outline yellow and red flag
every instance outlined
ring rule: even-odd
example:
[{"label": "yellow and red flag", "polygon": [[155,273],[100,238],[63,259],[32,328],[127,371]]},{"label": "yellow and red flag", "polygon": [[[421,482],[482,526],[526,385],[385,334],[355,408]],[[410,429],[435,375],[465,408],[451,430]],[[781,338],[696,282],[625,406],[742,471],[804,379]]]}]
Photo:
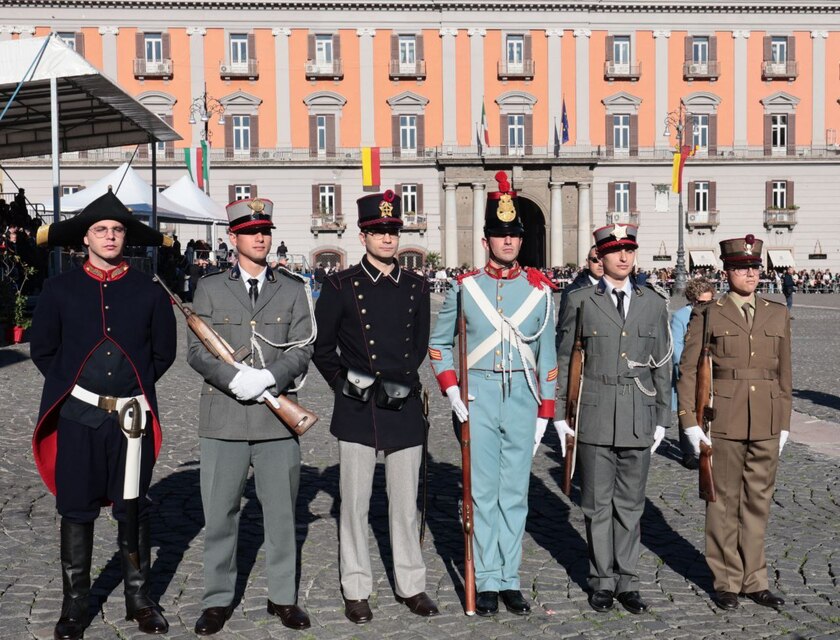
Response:
[{"label": "yellow and red flag", "polygon": [[673,157],[672,178],[672,192],[676,193],[680,193],[682,188],[682,181],[683,169],[687,158],[694,155],[696,150],[695,146],[684,145],[675,152]]},{"label": "yellow and red flag", "polygon": [[373,187],[378,188],[380,184],[380,151],[379,147],[367,147],[362,149],[362,187]]}]

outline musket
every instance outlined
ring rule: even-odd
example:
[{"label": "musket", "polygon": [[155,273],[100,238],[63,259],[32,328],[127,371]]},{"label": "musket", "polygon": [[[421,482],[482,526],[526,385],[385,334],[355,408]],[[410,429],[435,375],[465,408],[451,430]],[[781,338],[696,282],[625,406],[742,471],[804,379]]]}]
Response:
[{"label": "musket", "polygon": [[119,426],[127,439],[126,461],[124,472],[123,495],[126,513],[126,520],[127,538],[126,543],[129,560],[136,570],[140,571],[139,554],[139,522],[138,518],[141,451],[141,444],[145,414],[136,398],[132,398],[119,412],[118,417]]},{"label": "musket", "polygon": [[421,474],[423,486],[422,493],[422,505],[419,540],[421,547],[424,541],[426,526],[428,482],[428,436],[430,425],[428,417],[429,413],[429,395],[427,390],[423,389],[421,397],[422,401],[422,410],[424,426],[424,438],[422,454],[421,469]]},{"label": "musket", "polygon": [[[187,325],[205,347],[214,357],[232,365],[241,361],[249,354],[249,350],[243,346],[236,350],[231,347],[223,337],[195,313],[180,302],[157,275],[152,279],[160,284],[186,318]],[[297,435],[301,436],[319,420],[317,416],[283,395],[275,397],[266,390],[261,397],[264,401],[265,406],[290,429]]]},{"label": "musket", "polygon": [[[715,417],[715,410],[713,406],[712,363],[710,344],[710,330],[708,324],[708,308],[703,311],[703,345],[698,360],[696,378],[695,413],[697,423],[708,436],[711,424]],[[716,502],[716,495],[712,473],[712,447],[701,441],[700,446],[699,466],[699,497],[708,502]]]},{"label": "musket", "polygon": [[[473,505],[471,485],[470,424],[468,418],[460,424],[460,440],[462,464],[462,521],[464,537],[464,551],[465,565],[464,569],[465,611],[466,615],[471,616],[475,614],[476,606],[475,573],[473,553]],[[466,319],[460,292],[459,293],[458,337],[459,343],[459,382],[461,399],[465,406],[469,407],[468,372],[468,356],[466,334]]]},{"label": "musket", "polygon": [[582,338],[584,302],[582,302],[576,311],[574,343],[570,357],[568,373],[568,384],[566,396],[565,419],[569,427],[575,435],[566,435],[566,451],[564,463],[564,475],[561,489],[566,496],[570,496],[572,479],[575,467],[577,434],[577,422],[579,410],[579,402],[582,389],[585,355],[585,351]]}]

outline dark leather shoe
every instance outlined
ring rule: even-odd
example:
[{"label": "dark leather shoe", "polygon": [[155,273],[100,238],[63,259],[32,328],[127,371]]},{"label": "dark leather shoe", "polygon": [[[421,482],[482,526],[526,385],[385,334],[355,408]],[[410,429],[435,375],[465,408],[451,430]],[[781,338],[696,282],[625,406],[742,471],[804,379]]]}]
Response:
[{"label": "dark leather shoe", "polygon": [[733,592],[721,591],[717,591],[712,599],[718,608],[725,610],[733,610],[739,607],[738,595]]},{"label": "dark leather shoe", "polygon": [[743,594],[757,604],[768,607],[782,607],[785,603],[784,599],[774,594],[768,590],[763,590],[755,592]]},{"label": "dark leather shoe", "polygon": [[687,454],[683,456],[682,463],[685,468],[691,470],[697,470],[699,467],[699,463],[698,458],[691,454]]},{"label": "dark leather shoe", "polygon": [[486,617],[495,615],[498,611],[498,592],[494,591],[477,592],[476,603],[476,612],[478,615]]},{"label": "dark leather shoe", "polygon": [[373,616],[367,599],[355,600],[351,600],[345,599],[345,616],[352,622],[356,624],[364,624],[370,622]]},{"label": "dark leather shoe", "polygon": [[613,593],[608,590],[596,590],[589,595],[588,602],[591,608],[599,612],[604,612],[613,608],[614,604],[614,600]]},{"label": "dark leather shoe", "polygon": [[54,640],[78,640],[82,638],[86,627],[86,620],[80,617],[61,616],[55,626],[54,631]]},{"label": "dark leather shoe", "polygon": [[288,628],[298,630],[308,629],[310,626],[310,619],[306,612],[296,604],[288,605],[277,605],[268,599],[267,608],[267,612],[271,615],[279,617],[283,625]]},{"label": "dark leather shoe", "polygon": [[519,590],[501,590],[499,594],[505,606],[508,611],[517,615],[528,615],[532,609],[522,594]]},{"label": "dark leather shoe", "polygon": [[630,591],[620,593],[615,597],[623,607],[632,614],[640,614],[644,612],[648,609],[648,605],[643,601],[638,591]]},{"label": "dark leather shoe", "polygon": [[215,634],[222,630],[226,621],[231,617],[233,610],[231,606],[225,607],[211,607],[204,610],[195,625],[195,634],[203,636]]},{"label": "dark leather shoe", "polygon": [[141,632],[148,634],[163,634],[167,633],[169,629],[169,625],[164,617],[156,607],[151,606],[137,610],[132,616],[128,616],[127,619],[136,621]]},{"label": "dark leather shoe", "polygon": [[439,611],[434,601],[423,591],[413,596],[406,598],[396,596],[397,601],[406,605],[410,610],[414,614],[425,617],[431,617],[439,615]]}]

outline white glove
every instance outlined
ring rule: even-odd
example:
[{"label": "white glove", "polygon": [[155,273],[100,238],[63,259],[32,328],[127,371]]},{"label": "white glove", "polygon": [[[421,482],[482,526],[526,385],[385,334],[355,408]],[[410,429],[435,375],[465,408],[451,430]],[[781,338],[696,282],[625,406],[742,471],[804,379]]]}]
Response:
[{"label": "white glove", "polygon": [[782,430],[780,434],[779,445],[779,455],[781,455],[787,441],[788,441],[790,433],[788,430]]},{"label": "white glove", "polygon": [[276,384],[274,377],[268,369],[257,369],[241,364],[236,368],[240,369],[229,385],[229,389],[239,401],[249,401],[254,400],[261,396],[266,389]]},{"label": "white glove", "polygon": [[684,432],[692,447],[695,456],[700,456],[700,443],[702,442],[709,446],[712,445],[711,439],[704,433],[703,429],[698,426],[691,426],[693,427],[686,428]]},{"label": "white glove", "polygon": [[555,421],[554,424],[561,446],[561,453],[565,458],[566,452],[566,436],[575,437],[575,432],[573,432],[565,420]]},{"label": "white glove", "polygon": [[543,437],[547,427],[548,419],[538,417],[536,420],[536,426],[534,446],[533,450],[532,457],[535,455]]},{"label": "white glove", "polygon": [[448,398],[453,411],[460,422],[464,422],[467,420],[469,413],[468,409],[461,399],[460,394],[460,390],[457,385],[453,385],[448,387],[445,392]]},{"label": "white glove", "polygon": [[654,437],[654,441],[651,449],[651,453],[655,452],[661,443],[665,435],[665,428],[661,426],[657,425],[655,429]]}]

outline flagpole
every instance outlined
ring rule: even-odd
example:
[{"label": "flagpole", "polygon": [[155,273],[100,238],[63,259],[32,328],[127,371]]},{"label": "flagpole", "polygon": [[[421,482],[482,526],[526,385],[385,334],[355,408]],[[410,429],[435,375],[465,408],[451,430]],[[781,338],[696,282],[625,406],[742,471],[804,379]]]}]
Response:
[{"label": "flagpole", "polygon": [[[687,274],[685,258],[684,235],[684,213],[683,204],[682,171],[678,170],[677,178],[678,182],[678,240],[677,257],[674,274],[674,283],[672,295],[683,295],[687,284]],[[665,120],[665,136],[669,135],[670,127],[674,128],[676,133],[678,153],[683,153],[683,139],[685,123],[685,110],[682,102],[680,102],[678,109],[669,113]]]}]

